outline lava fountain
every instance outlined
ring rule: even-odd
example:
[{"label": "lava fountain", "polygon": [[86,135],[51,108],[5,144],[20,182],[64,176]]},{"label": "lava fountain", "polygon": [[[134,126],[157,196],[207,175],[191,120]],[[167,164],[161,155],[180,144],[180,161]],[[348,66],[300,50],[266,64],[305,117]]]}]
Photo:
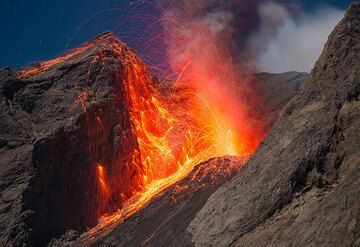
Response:
[{"label": "lava fountain", "polygon": [[[107,164],[98,163],[95,171],[102,200],[98,205],[105,205],[117,201],[121,202],[114,213],[114,207],[101,215],[100,224],[89,232],[89,237],[99,229],[107,229],[107,231],[145,206],[155,197],[161,195],[165,189],[187,176],[196,165],[211,158],[227,155],[248,156],[252,154],[263,137],[263,131],[256,121],[258,113],[252,103],[257,101],[256,95],[249,85],[251,78],[246,71],[239,73],[231,58],[229,50],[218,44],[218,30],[214,30],[205,23],[191,23],[191,26],[185,26],[174,17],[167,19],[176,24],[169,31],[169,61],[178,76],[173,82],[165,80],[156,84],[147,67],[134,51],[128,48],[120,41],[112,38],[109,45],[116,57],[122,63],[122,70],[115,73],[125,92],[125,104],[129,112],[131,123],[131,132],[136,137],[137,145],[125,166],[136,170],[136,178],[126,178],[138,183],[130,193],[115,193],[108,178]],[[79,61],[89,54],[89,50],[99,49],[98,59],[103,60],[102,50],[90,42],[60,58],[42,63],[36,68],[24,70],[20,76],[26,77],[35,75],[49,69],[57,64],[74,57]],[[164,95],[158,89],[164,84],[169,84],[171,89]],[[101,43],[104,36],[95,41]],[[82,104],[84,112],[87,106]]]},{"label": "lava fountain", "polygon": [[174,4],[164,14],[163,20],[168,48],[168,62],[176,73],[180,75],[176,82],[190,88],[188,94],[193,96],[193,108],[189,114],[212,134],[211,143],[216,146],[215,156],[227,154],[242,156],[251,155],[266,134],[259,121],[261,113],[261,101],[251,84],[253,75],[252,67],[237,57],[238,52],[233,40],[231,24],[233,17],[230,12],[222,11],[207,14],[203,16],[198,14],[193,4],[185,4],[180,0],[181,4]]},{"label": "lava fountain", "polygon": [[[124,69],[121,73],[125,76],[123,81],[127,94],[127,105],[129,106],[131,119],[134,124],[132,130],[137,137],[139,148],[136,152],[137,158],[133,160],[133,165],[139,168],[143,189],[135,193],[115,214],[103,215],[100,224],[89,232],[90,237],[102,228],[102,234],[106,234],[115,226],[145,206],[154,198],[161,195],[165,189],[179,181],[188,175],[196,165],[213,157],[232,155],[247,157],[253,153],[265,134],[258,120],[259,114],[255,106],[260,102],[250,83],[252,78],[248,67],[235,65],[230,54],[230,50],[218,44],[218,30],[214,30],[205,23],[192,23],[190,27],[185,27],[173,17],[166,19],[175,24],[169,31],[169,61],[178,76],[172,81],[164,80],[156,84],[144,64],[135,53],[125,54],[120,45],[114,44],[113,49],[118,53],[124,64]],[[163,84],[170,84],[170,90],[164,95],[159,91]],[[237,70],[242,67],[242,74]]]}]

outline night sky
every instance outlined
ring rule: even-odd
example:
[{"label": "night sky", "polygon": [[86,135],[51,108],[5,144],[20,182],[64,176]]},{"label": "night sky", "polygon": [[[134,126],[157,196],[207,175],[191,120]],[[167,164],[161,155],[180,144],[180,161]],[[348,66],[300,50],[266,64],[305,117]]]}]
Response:
[{"label": "night sky", "polygon": [[[154,52],[164,45],[160,42],[152,42],[150,49],[149,42],[153,37],[149,36],[160,32],[156,26],[150,26],[159,15],[159,10],[152,1],[104,0],[74,0],[42,1],[0,0],[0,67],[8,66],[13,67],[26,66],[38,61],[54,58],[63,52],[79,45],[105,31],[110,30],[138,52],[144,58],[147,63],[156,64]],[[347,0],[331,0],[323,1],[303,0],[292,0],[296,2],[301,2],[305,11],[310,11],[319,5],[324,3],[344,9],[353,1]],[[152,29],[150,33],[147,28]]]}]

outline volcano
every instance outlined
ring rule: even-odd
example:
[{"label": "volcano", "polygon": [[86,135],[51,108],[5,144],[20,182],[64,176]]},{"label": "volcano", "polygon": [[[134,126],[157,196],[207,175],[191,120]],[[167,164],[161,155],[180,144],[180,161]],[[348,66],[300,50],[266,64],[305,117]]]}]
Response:
[{"label": "volcano", "polygon": [[[310,74],[294,72],[279,74],[259,73],[244,76],[239,83],[248,87],[239,96],[235,90],[229,95],[243,99],[238,101],[224,97],[208,99],[200,95],[194,84],[211,96],[211,90],[225,91],[217,81],[207,88],[203,79],[192,84],[179,78],[172,80],[163,80],[153,75],[136,52],[110,33],[106,33],[57,58],[25,68],[0,70],[0,246],[262,246],[360,246],[360,187],[359,172],[360,80],[359,76],[360,28],[360,3],[354,3],[348,9],[344,18],[329,37],[322,54]],[[207,70],[192,68],[199,79],[220,78],[199,73]],[[227,117],[227,113],[236,113],[237,107],[242,110],[240,115]],[[248,103],[237,106],[235,102]]]},{"label": "volcano", "polygon": [[[227,156],[223,158],[211,158],[221,155],[227,155],[230,145],[227,141],[223,143],[213,142],[213,128],[203,127],[201,122],[193,115],[194,103],[189,95],[188,86],[169,82],[165,84],[153,76],[135,52],[108,32],[58,58],[23,69],[4,68],[0,71],[1,111],[1,203],[1,235],[0,242],[6,245],[53,246],[68,244],[74,245],[97,244],[106,236],[112,236],[118,231],[127,239],[122,245],[171,245],[183,239],[190,239],[184,233],[188,225],[215,190],[235,175],[248,159],[247,151],[240,157]],[[254,76],[253,85],[267,102],[260,120],[264,123],[265,130],[270,129],[284,105],[302,86],[306,73],[289,72],[280,75],[260,74]],[[177,228],[176,235],[162,235],[168,227],[173,229]],[[79,235],[88,230],[78,240],[74,241]],[[276,95],[278,91],[288,93]]]}]

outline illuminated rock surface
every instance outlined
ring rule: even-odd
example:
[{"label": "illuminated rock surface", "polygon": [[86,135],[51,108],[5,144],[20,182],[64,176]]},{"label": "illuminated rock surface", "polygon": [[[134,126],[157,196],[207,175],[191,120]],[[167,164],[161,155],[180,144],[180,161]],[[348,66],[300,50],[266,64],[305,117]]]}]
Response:
[{"label": "illuminated rock surface", "polygon": [[[110,223],[106,223],[82,235],[78,240],[74,241],[79,235],[73,232],[69,232],[61,238],[52,242],[50,246],[82,246],[86,245],[97,246],[139,246],[143,244],[145,246],[192,246],[190,235],[186,231],[187,227],[196,214],[202,207],[213,192],[237,173],[238,169],[248,159],[232,157],[219,158],[204,162],[195,167],[194,171],[180,181],[173,185],[157,196],[144,208],[130,217],[123,220],[116,220]],[[257,75],[257,86],[260,91],[268,101],[268,109],[272,111],[267,120],[269,125],[271,125],[283,107],[288,101],[301,87],[307,75],[306,73],[289,72],[282,74],[269,74],[265,73]],[[283,95],[277,95],[280,91]]]},{"label": "illuminated rock surface", "polygon": [[210,197],[206,204],[191,223],[188,229],[196,246],[360,246],[360,100],[360,3],[353,3],[344,18],[331,34],[322,54],[301,91],[286,106],[271,132],[248,162],[231,182],[223,186]]},{"label": "illuminated rock surface", "polygon": [[[132,54],[131,50],[115,39],[109,34],[105,34],[67,55],[65,60],[58,59],[24,70],[3,69],[0,73],[0,110],[1,114],[0,129],[0,183],[1,193],[0,242],[10,245],[20,245],[24,243],[33,246],[46,243],[56,236],[62,235],[66,229],[84,230],[89,226],[95,225],[99,216],[104,213],[117,208],[122,202],[117,195],[124,194],[128,197],[142,185],[138,183],[138,170],[130,166],[126,167],[125,163],[137,148],[136,138],[131,131],[131,125],[128,108],[125,103],[125,95],[121,75],[115,71],[122,71],[122,61],[118,59],[111,46],[114,42],[124,49],[125,54]],[[99,183],[97,174],[100,164],[106,168],[108,185],[113,187],[110,194],[105,195],[99,188]],[[117,204],[116,208],[110,207]]]}]

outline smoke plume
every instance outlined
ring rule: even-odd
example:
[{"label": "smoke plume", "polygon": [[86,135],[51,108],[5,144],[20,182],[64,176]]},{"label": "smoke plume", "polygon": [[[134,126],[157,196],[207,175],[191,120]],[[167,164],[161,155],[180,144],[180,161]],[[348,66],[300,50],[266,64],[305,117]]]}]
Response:
[{"label": "smoke plume", "polygon": [[[210,46],[215,47],[218,53],[227,58],[240,70],[248,70],[275,72],[281,72],[293,70],[302,71],[309,71],[313,66],[322,49],[327,37],[338,21],[342,18],[344,11],[328,6],[321,6],[310,12],[304,11],[301,5],[291,1],[251,0],[180,0],[169,4],[164,14],[165,30],[169,37],[169,55],[172,67],[176,68],[185,62],[187,53],[201,55]],[[206,32],[205,38],[201,36]]]},{"label": "smoke plume", "polygon": [[[256,40],[267,41],[263,45],[263,50],[257,57],[256,61],[258,70],[279,73],[289,71],[297,71],[310,72],[322,50],[328,36],[336,25],[344,15],[344,11],[331,7],[325,6],[310,13],[301,12],[298,16],[292,16],[278,4],[274,4],[280,11],[283,15],[281,24],[268,40],[262,38],[267,36],[267,32],[266,24],[264,29],[254,36]],[[273,13],[274,17],[265,15],[262,19],[261,23],[265,23],[269,17],[275,18],[276,13],[269,10],[269,6],[262,6],[264,12]],[[250,39],[250,44],[254,41]]]}]

